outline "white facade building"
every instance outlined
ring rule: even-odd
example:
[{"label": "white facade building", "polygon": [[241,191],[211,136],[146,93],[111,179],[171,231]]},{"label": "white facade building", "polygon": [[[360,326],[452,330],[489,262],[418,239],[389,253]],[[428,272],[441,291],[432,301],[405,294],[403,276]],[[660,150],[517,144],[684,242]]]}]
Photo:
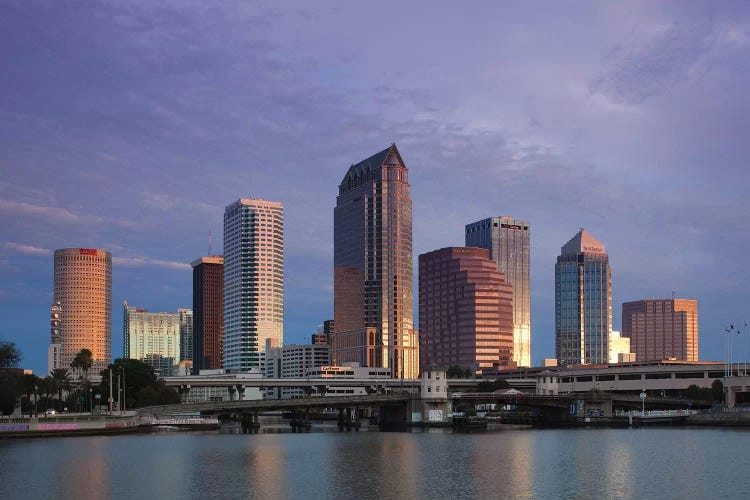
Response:
[{"label": "white facade building", "polygon": [[[311,371],[318,367],[329,365],[329,346],[325,344],[292,344],[281,347],[270,347],[269,341],[265,353],[265,377],[270,378],[300,378],[306,376]],[[283,398],[281,399],[300,397],[304,396],[304,390],[297,388],[268,388],[265,396],[270,399]]]},{"label": "white facade building", "polygon": [[283,207],[281,203],[257,199],[240,199],[226,207],[224,217],[224,280],[223,303],[224,324],[223,345],[224,367],[243,371],[253,368],[260,369],[264,367],[262,354],[266,346],[266,340],[273,340],[277,346],[283,345],[283,317],[284,241]]},{"label": "white facade building", "polygon": [[130,306],[124,300],[123,307],[123,357],[131,359],[138,359],[153,367],[157,375],[161,377],[170,376],[176,373],[180,362],[180,321],[178,313],[157,312],[153,313],[143,309]]}]

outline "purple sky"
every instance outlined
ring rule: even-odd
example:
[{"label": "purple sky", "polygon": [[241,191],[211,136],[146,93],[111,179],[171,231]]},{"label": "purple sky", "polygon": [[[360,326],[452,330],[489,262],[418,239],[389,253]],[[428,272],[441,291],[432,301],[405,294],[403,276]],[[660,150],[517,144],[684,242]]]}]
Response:
[{"label": "purple sky", "polygon": [[583,226],[607,246],[613,273],[614,328],[619,329],[622,301],[676,295],[699,300],[701,359],[724,359],[723,327],[748,321],[750,158],[750,7],[744,2],[474,2],[287,2],[273,9],[249,2],[147,1],[66,2],[21,0],[0,6],[0,338],[16,341],[25,354],[24,366],[45,373],[53,274],[52,250],[65,247],[102,247],[113,252],[113,355],[122,354],[122,301],[157,311],[192,306],[190,261],[207,253],[209,227],[214,233],[213,251],[220,252],[223,207],[240,197],[258,197],[284,202],[286,231],[285,342],[303,342],[332,312],[332,225],[337,185],[350,165],[396,142],[409,169],[414,205],[414,256],[445,246],[463,245],[463,225],[488,216],[509,215],[529,220],[532,228],[532,350],[534,363],[554,355],[554,263],[562,245]]}]

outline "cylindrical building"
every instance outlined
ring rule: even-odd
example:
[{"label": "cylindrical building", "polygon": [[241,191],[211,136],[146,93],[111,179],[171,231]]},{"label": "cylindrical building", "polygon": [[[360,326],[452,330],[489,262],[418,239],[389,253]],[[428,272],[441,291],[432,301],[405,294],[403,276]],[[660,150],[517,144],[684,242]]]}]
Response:
[{"label": "cylindrical building", "polygon": [[88,375],[95,376],[111,362],[111,339],[112,257],[110,252],[100,249],[73,248],[56,250],[54,256],[54,300],[65,312],[62,316],[60,326],[60,367],[67,368],[77,353],[84,347],[92,352],[93,363]]}]

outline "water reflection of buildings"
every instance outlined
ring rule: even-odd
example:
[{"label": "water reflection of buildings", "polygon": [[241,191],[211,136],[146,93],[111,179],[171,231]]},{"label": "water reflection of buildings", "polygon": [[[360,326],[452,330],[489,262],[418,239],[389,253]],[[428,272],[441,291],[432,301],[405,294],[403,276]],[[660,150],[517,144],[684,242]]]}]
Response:
[{"label": "water reflection of buildings", "polygon": [[288,450],[288,446],[282,446],[273,435],[259,435],[249,444],[248,457],[245,492],[252,492],[252,497],[263,498],[289,498],[286,489],[288,481],[295,479],[291,476],[287,477],[284,469],[292,458],[284,455],[284,450]]},{"label": "water reflection of buildings", "polygon": [[[475,496],[482,498],[536,498],[533,489],[534,483],[532,475],[534,464],[534,433],[525,431],[514,431],[510,430],[497,433],[475,435],[471,447],[475,486]],[[493,457],[492,461],[487,459]]]},{"label": "water reflection of buildings", "polygon": [[418,473],[422,468],[417,465],[422,457],[418,456],[415,441],[416,435],[409,433],[368,433],[330,435],[332,434],[321,434],[320,446],[327,449],[321,450],[321,455],[327,457],[327,462],[315,465],[320,470],[324,471],[325,487],[317,492],[329,498],[420,498]]},{"label": "water reflection of buildings", "polygon": [[58,498],[70,498],[83,499],[88,498],[107,499],[112,497],[112,477],[113,471],[111,465],[111,445],[106,436],[97,438],[88,438],[85,446],[78,447],[75,460],[55,460],[51,457],[45,458],[52,461],[57,477],[53,482],[54,486],[47,491],[56,492]]}]

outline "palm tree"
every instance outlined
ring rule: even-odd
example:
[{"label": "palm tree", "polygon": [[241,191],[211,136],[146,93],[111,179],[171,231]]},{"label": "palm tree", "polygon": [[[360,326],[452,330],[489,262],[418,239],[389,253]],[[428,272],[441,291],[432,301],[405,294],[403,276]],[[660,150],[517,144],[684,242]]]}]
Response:
[{"label": "palm tree", "polygon": [[67,369],[63,368],[58,368],[51,371],[50,374],[53,381],[55,390],[57,391],[58,399],[60,403],[60,410],[64,406],[63,404],[62,395],[63,391],[69,391],[71,386],[72,380],[69,374]]},{"label": "palm tree", "polygon": [[47,408],[51,407],[50,402],[51,397],[55,392],[55,385],[54,381],[51,376],[46,376],[40,380],[40,387],[44,402],[43,408]]},{"label": "palm tree", "polygon": [[32,417],[33,413],[32,397],[31,399],[32,394],[36,394],[37,387],[39,383],[39,377],[32,374],[24,374],[22,378],[22,382],[25,394],[26,394],[29,410],[29,416]]},{"label": "palm tree", "polygon": [[92,352],[88,349],[84,348],[76,354],[70,365],[74,369],[78,369],[82,370],[84,379],[88,379],[88,371],[91,367],[93,363],[93,359]]}]

